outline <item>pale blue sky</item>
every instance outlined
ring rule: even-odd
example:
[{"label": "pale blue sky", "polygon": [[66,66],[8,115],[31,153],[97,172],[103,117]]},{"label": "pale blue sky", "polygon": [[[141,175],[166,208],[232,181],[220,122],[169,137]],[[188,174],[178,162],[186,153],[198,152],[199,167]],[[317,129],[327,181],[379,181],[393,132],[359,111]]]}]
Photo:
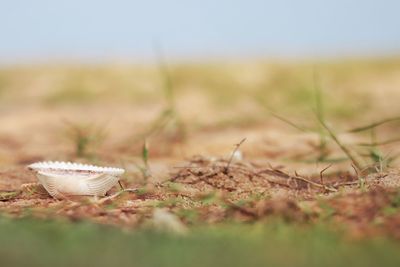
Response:
[{"label": "pale blue sky", "polygon": [[156,0],[131,1],[117,0],[0,0],[0,63],[7,63],[60,60],[111,60],[115,59],[130,60],[152,59],[154,55],[154,43],[161,43],[166,54],[175,58],[242,57],[302,57],[376,55],[400,54],[400,1],[392,0],[283,0],[279,1],[257,0],[201,0],[197,1],[185,0],[178,1]]}]

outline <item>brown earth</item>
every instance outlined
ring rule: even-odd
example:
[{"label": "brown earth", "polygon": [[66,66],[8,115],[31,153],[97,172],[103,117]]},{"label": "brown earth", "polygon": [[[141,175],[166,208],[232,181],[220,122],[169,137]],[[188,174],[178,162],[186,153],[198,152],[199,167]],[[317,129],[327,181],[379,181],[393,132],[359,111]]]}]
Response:
[{"label": "brown earth", "polygon": [[[16,217],[29,216],[44,218],[66,218],[70,220],[86,220],[132,228],[146,225],[156,217],[171,218],[183,227],[194,225],[234,221],[249,222],[279,218],[289,222],[308,224],[327,223],[338,229],[346,229],[352,238],[380,234],[400,238],[400,173],[395,160],[390,167],[380,164],[355,172],[350,160],[339,146],[326,135],[327,143],[324,152],[328,158],[341,160],[329,161],[319,160],[321,139],[317,131],[299,131],[272,116],[266,116],[265,108],[258,106],[253,99],[243,97],[238,101],[222,108],[213,106],[207,94],[222,94],[222,99],[231,93],[214,92],[203,94],[201,90],[181,90],[172,113],[161,99],[134,104],[121,100],[126,96],[120,91],[116,92],[121,98],[115,99],[111,89],[103,98],[81,103],[43,104],[42,100],[55,95],[49,88],[63,77],[58,71],[45,70],[41,72],[16,72],[33,84],[19,95],[14,89],[29,83],[23,79],[11,82],[0,113],[0,210],[3,215]],[[135,189],[123,191],[117,186],[104,198],[76,197],[60,200],[53,199],[40,187],[34,174],[26,169],[27,164],[44,160],[63,160],[124,167],[127,171],[121,181],[125,189]],[[368,88],[368,97],[381,100],[370,110],[360,112],[364,122],[370,123],[372,119],[365,120],[365,116],[380,120],[375,114],[395,114],[397,99],[398,69],[395,63],[385,79],[371,76],[369,69],[365,75],[354,74],[354,79],[347,78],[338,94],[343,96],[348,88],[359,88],[352,93]],[[334,129],[342,143],[353,148],[357,143],[369,140],[368,136],[343,132],[337,124],[347,128],[360,125],[354,115],[350,120],[334,118]],[[244,94],[250,94],[255,87],[254,83],[260,86],[264,84],[256,71],[237,82],[247,86]],[[145,180],[137,165],[144,167],[141,156],[145,136],[148,144],[150,176]],[[400,152],[396,143],[390,143],[381,151],[385,157]],[[395,125],[381,127],[379,136],[391,136],[398,131]],[[139,78],[142,88],[151,88],[154,82],[148,78]],[[315,124],[315,118],[293,116],[301,122]],[[230,157],[237,143],[246,137],[231,162]],[[78,143],[87,142],[84,151],[79,152]],[[204,85],[205,81],[187,87],[196,88]],[[88,85],[99,86],[94,78]],[[375,90],[371,84],[379,86],[382,90]],[[143,98],[148,97],[143,90]],[[241,72],[235,69],[231,73]]]}]

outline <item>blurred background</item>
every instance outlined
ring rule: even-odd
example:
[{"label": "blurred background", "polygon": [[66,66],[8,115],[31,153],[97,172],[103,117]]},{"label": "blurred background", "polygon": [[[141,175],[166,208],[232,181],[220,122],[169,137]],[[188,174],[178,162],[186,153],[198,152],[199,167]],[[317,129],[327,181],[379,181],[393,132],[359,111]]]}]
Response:
[{"label": "blurred background", "polygon": [[28,1],[18,0],[4,2],[0,11],[0,23],[1,41],[0,59],[2,64],[31,63],[60,61],[77,62],[120,61],[128,62],[154,59],[154,49],[157,44],[163,46],[168,56],[174,59],[210,59],[221,58],[225,59],[252,58],[303,58],[373,56],[391,56],[399,53],[400,37],[399,20],[397,12],[400,7],[399,1],[391,0],[376,1],[368,0],[347,1],[343,0],[331,1],[304,0],[264,1],[259,0],[241,1],[208,1],[116,1],[90,0],[52,1],[48,0]]},{"label": "blurred background", "polygon": [[[250,136],[247,155],[257,157],[279,158],[308,153],[306,142],[298,140],[299,133],[281,118],[318,130],[314,114],[316,107],[339,133],[349,127],[395,116],[400,110],[397,100],[400,96],[400,20],[397,13],[400,7],[399,1],[319,1],[315,0],[295,1],[208,1],[105,1],[97,0],[77,1],[26,1],[4,1],[0,10],[0,113],[2,125],[0,132],[0,158],[4,164],[15,163],[19,164],[47,158],[64,160],[87,155],[90,146],[97,151],[89,153],[102,160],[118,162],[122,154],[137,155],[144,138],[150,139],[152,156],[181,158],[195,154],[225,155],[242,136]],[[377,133],[378,138],[389,137],[393,127]]]}]

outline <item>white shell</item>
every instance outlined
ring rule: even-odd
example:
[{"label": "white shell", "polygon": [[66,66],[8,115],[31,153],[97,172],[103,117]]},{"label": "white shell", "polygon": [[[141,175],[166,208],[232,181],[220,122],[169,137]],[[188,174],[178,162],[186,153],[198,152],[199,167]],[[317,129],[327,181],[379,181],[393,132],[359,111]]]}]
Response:
[{"label": "white shell", "polygon": [[121,168],[104,167],[68,162],[50,162],[40,162],[34,163],[28,166],[29,169],[35,171],[38,179],[51,196],[58,198],[63,198],[69,195],[83,195],[104,196],[119,180],[119,176],[126,172]]}]

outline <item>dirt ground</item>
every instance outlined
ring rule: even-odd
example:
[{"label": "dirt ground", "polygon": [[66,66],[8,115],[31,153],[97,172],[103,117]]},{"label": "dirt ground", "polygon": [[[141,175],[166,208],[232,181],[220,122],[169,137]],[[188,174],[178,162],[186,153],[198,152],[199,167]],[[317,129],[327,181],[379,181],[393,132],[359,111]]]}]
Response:
[{"label": "dirt ground", "polygon": [[[105,70],[70,68],[66,70],[47,68],[2,69],[0,79],[3,106],[0,110],[0,209],[3,214],[17,217],[30,216],[45,218],[64,217],[73,221],[86,219],[97,222],[133,228],[150,223],[165,225],[179,231],[192,225],[239,221],[249,222],[278,217],[286,221],[304,224],[330,223],[333,228],[346,229],[351,237],[361,237],[382,234],[400,239],[400,173],[395,160],[387,167],[386,157],[397,155],[398,147],[394,141],[378,150],[383,156],[373,164],[369,162],[364,165],[369,168],[354,168],[354,163],[323,128],[323,139],[327,144],[321,149],[321,128],[313,115],[302,116],[302,103],[290,102],[291,88],[303,74],[290,66],[264,67],[242,64],[231,67],[221,74],[222,66],[204,74],[206,67],[187,73],[182,65],[174,68],[171,75],[176,84],[173,100],[169,100],[168,93],[152,92],[157,85],[153,80],[154,70],[135,69],[137,75],[135,101],[126,101],[127,94],[123,86],[131,86],[127,69],[114,67],[118,70],[111,72],[115,87],[103,89]],[[390,117],[395,117],[398,110],[396,98],[400,93],[396,85],[400,84],[400,62],[371,63],[372,67],[363,66],[361,71],[345,74],[337,70],[357,68],[357,64],[332,65],[326,75],[329,85],[338,85],[343,89],[331,90],[326,94],[344,97],[340,101],[327,98],[326,110],[332,121],[331,127],[345,146],[354,147],[356,143],[369,141],[369,136],[341,131]],[[105,198],[83,197],[71,197],[61,200],[52,199],[38,184],[35,175],[25,167],[30,163],[49,160],[75,161],[92,164],[118,166],[127,169],[121,183],[126,192],[115,186]],[[271,114],[250,95],[257,97],[256,86],[271,86],[271,98],[280,105],[274,107],[274,112],[281,111],[296,123],[316,125],[316,130],[299,131],[276,116]],[[389,125],[382,125],[378,135],[393,139],[398,131],[398,121]],[[147,171],[149,175],[145,177],[141,171],[144,167],[142,152],[145,138],[149,154]],[[349,113],[347,106],[360,104],[362,108],[368,102],[368,108]],[[231,91],[227,81],[231,78],[239,89]],[[204,78],[188,83],[185,79],[196,76]],[[286,73],[291,81],[276,82]],[[57,89],[59,83],[68,84],[67,89]],[[258,76],[267,74],[268,84]],[[289,91],[277,97],[275,91]],[[218,86],[228,86],[227,92],[222,91]],[[319,158],[322,152],[326,154],[326,159]],[[286,98],[291,104],[282,106]],[[240,79],[235,76],[244,69]],[[364,99],[373,99],[372,104]],[[230,93],[235,99],[229,100]],[[223,101],[215,104],[215,99]]]}]

